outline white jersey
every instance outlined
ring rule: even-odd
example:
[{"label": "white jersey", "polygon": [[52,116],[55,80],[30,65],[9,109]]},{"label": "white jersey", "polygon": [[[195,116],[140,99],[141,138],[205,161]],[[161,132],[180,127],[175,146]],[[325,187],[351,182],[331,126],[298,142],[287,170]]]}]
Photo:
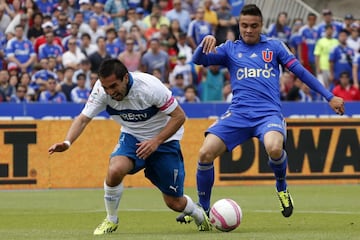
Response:
[{"label": "white jersey", "polygon": [[[117,101],[113,99],[106,93],[101,84],[100,79],[96,82],[88,101],[81,113],[90,118],[93,118],[101,112],[106,110],[112,118],[122,126],[121,131],[131,134],[140,141],[151,139],[157,135],[166,125],[170,118],[169,114],[179,105],[176,100],[172,95],[171,91],[164,86],[158,79],[151,75],[145,73],[133,72],[129,74],[129,91],[122,101]],[[184,131],[183,126],[172,136],[165,142],[173,140],[181,140]]]}]

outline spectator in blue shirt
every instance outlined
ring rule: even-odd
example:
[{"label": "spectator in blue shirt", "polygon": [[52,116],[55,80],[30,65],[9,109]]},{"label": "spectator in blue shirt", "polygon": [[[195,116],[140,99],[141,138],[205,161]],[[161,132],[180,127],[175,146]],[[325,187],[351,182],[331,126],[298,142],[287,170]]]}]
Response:
[{"label": "spectator in blue shirt", "polygon": [[346,30],[341,30],[338,37],[339,45],[332,49],[330,53],[329,59],[330,65],[330,80],[333,84],[338,82],[340,78],[340,74],[343,72],[347,72],[351,80],[352,76],[352,64],[354,56],[354,50],[348,46],[347,45],[346,41],[348,36],[348,34]]},{"label": "spectator in blue shirt", "polygon": [[23,73],[24,72],[31,72],[33,63],[36,61],[36,53],[34,52],[34,48],[32,42],[29,40],[23,37],[24,29],[25,28],[21,25],[17,25],[15,28],[15,38],[11,39],[8,43],[6,51],[7,55],[8,61],[16,63]]},{"label": "spectator in blue shirt", "polygon": [[342,29],[343,28],[341,23],[339,22],[334,21],[332,16],[332,11],[328,9],[324,9],[322,12],[324,21],[317,25],[318,39],[319,39],[325,36],[326,34],[326,26],[328,25],[332,25],[333,29],[333,35],[331,35],[335,38],[337,38],[339,33]]},{"label": "spectator in blue shirt", "polygon": [[174,8],[166,13],[166,16],[170,21],[174,20],[178,20],[180,24],[180,27],[183,32],[187,32],[190,22],[190,15],[187,10],[182,9],[182,1],[180,0],[174,0],[173,3]]},{"label": "spectator in blue shirt", "polygon": [[204,20],[204,15],[205,11],[204,8],[198,8],[197,12],[196,13],[196,17],[190,24],[187,32],[188,42],[189,40],[189,45],[194,49],[199,45],[205,36],[213,34],[212,33],[212,28],[210,24]]},{"label": "spectator in blue shirt", "polygon": [[27,95],[27,87],[25,85],[19,84],[16,89],[16,93],[10,97],[10,102],[21,103],[28,102]]},{"label": "spectator in blue shirt", "polygon": [[290,39],[291,33],[291,29],[287,24],[288,18],[288,14],[285,12],[280,12],[278,15],[276,22],[270,25],[268,30],[267,33],[268,36],[282,41],[285,43],[288,43]]},{"label": "spectator in blue shirt", "polygon": [[47,82],[47,90],[43,91],[40,95],[39,102],[46,103],[62,103],[66,102],[66,98],[65,94],[61,91],[57,91],[57,82],[54,78],[50,77]]},{"label": "spectator in blue shirt", "polygon": [[61,46],[54,42],[54,34],[53,32],[49,32],[45,34],[46,42],[46,43],[40,46],[39,49],[39,53],[38,57],[40,59],[38,60],[45,59],[52,57],[56,59],[57,64],[61,64],[62,63],[62,59],[63,49]]},{"label": "spectator in blue shirt", "polygon": [[85,87],[86,78],[85,74],[81,73],[77,75],[77,87],[76,87],[71,90],[71,98],[73,102],[78,103],[85,103],[87,100],[89,96],[90,92],[90,90]]}]

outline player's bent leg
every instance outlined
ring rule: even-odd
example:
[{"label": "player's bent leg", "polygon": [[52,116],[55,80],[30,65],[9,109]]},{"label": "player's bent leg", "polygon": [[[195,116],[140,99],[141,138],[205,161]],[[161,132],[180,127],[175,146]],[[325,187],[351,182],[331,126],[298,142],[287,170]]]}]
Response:
[{"label": "player's bent leg", "polygon": [[286,178],[287,160],[287,154],[285,150],[283,150],[283,135],[279,132],[275,131],[271,131],[266,133],[264,137],[264,144],[267,152],[269,156],[269,165],[272,169],[274,173],[276,179],[276,183],[277,195],[280,202],[280,206],[281,212],[284,217],[291,217],[293,210],[293,201],[291,196],[287,188]]},{"label": "player's bent leg", "polygon": [[98,225],[94,231],[94,235],[101,235],[111,233],[115,231],[118,227],[119,220],[117,214],[120,201],[122,195],[123,189],[122,181],[125,176],[133,167],[133,162],[126,157],[122,156],[116,156],[111,158],[109,164],[108,171],[104,185],[104,200],[107,216],[102,223]]},{"label": "player's bent leg", "polygon": [[212,226],[211,225],[208,217],[202,207],[194,203],[192,199],[189,196],[185,195],[181,197],[175,197],[169,196],[164,194],[163,196],[166,203],[168,207],[175,211],[181,212],[182,210],[182,214],[186,220],[182,220],[187,223],[188,223],[194,220],[196,225],[197,225],[199,231],[208,231],[212,230]]}]

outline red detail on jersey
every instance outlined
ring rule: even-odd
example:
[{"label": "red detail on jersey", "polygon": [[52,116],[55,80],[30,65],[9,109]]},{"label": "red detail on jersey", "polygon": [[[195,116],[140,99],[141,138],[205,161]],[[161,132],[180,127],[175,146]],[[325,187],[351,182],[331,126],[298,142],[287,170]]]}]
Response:
[{"label": "red detail on jersey", "polygon": [[173,104],[175,100],[173,96],[161,107],[160,106],[160,111],[165,111],[169,106]]},{"label": "red detail on jersey", "polygon": [[286,64],[287,69],[288,68],[297,60],[295,58],[291,60],[287,63]]},{"label": "red detail on jersey", "polygon": [[271,62],[273,58],[273,51],[265,50],[267,51],[262,51],[262,57],[265,62]]}]

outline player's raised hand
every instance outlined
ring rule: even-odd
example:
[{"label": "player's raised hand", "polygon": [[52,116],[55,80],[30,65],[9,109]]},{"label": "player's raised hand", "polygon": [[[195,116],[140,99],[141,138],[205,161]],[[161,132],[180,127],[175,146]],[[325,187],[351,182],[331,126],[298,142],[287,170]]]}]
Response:
[{"label": "player's raised hand", "polygon": [[342,98],[335,96],[330,100],[330,102],[329,103],[331,108],[338,114],[341,115],[343,115],[345,111],[344,104],[344,100]]},{"label": "player's raised hand", "polygon": [[203,53],[208,54],[212,52],[216,52],[216,48],[215,50],[216,44],[216,39],[215,37],[211,35],[207,35],[203,40],[202,43],[203,49]]},{"label": "player's raised hand", "polygon": [[54,153],[55,152],[61,152],[66,151],[69,147],[69,145],[64,142],[60,143],[57,143],[51,146],[48,150],[48,151],[50,155]]}]

